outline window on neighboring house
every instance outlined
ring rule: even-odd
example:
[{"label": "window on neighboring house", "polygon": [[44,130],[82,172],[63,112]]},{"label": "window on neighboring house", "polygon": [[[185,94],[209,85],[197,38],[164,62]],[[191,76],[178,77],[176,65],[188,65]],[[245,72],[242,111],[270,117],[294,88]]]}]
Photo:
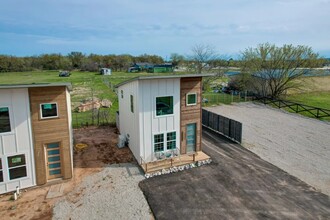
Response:
[{"label": "window on neighboring house", "polygon": [[41,107],[41,117],[42,119],[49,118],[53,118],[58,117],[58,112],[57,103],[44,103],[40,105]]},{"label": "window on neighboring house", "polygon": [[2,164],[2,160],[0,157],[0,182],[3,182],[3,173]]},{"label": "window on neighboring house", "polygon": [[21,178],[27,176],[26,165],[25,155],[23,154],[19,155],[17,155],[8,157],[7,159],[8,159],[9,177],[10,180]]},{"label": "window on neighboring house", "polygon": [[187,106],[192,105],[196,105],[197,103],[197,94],[195,93],[188,93],[186,96],[186,102]]},{"label": "window on neighboring house", "polygon": [[123,90],[121,90],[121,98],[123,98],[124,97]]},{"label": "window on neighboring house", "polygon": [[134,113],[134,104],[133,95],[130,95],[130,104],[131,112]]},{"label": "window on neighboring house", "polygon": [[156,97],[156,116],[169,115],[173,114],[173,96],[166,96],[162,97]]},{"label": "window on neighboring house", "polygon": [[168,150],[175,149],[176,149],[176,132],[170,132],[168,133],[167,134],[167,148]]},{"label": "window on neighboring house", "polygon": [[0,133],[9,132],[11,131],[10,120],[9,112],[9,108],[7,107],[0,107]]},{"label": "window on neighboring house", "polygon": [[164,151],[164,134],[158,134],[154,135],[154,152],[157,152]]}]

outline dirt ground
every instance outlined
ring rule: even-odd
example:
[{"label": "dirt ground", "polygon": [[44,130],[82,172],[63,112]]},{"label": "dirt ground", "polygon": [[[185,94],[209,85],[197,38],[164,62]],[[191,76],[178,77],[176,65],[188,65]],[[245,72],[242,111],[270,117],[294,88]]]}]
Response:
[{"label": "dirt ground", "polygon": [[[103,127],[101,128],[91,127],[74,130],[74,138],[75,144],[80,143],[87,144],[88,147],[79,151],[74,151],[73,159],[74,167],[74,176],[71,180],[63,181],[64,192],[64,196],[78,186],[82,179],[92,174],[102,171],[105,166],[109,164],[133,162],[134,161],[133,156],[128,147],[120,149],[116,146],[117,142],[117,129],[113,127]],[[11,194],[0,195],[0,213],[1,219],[51,219],[54,205],[61,197],[50,199],[46,199],[46,196],[51,185],[46,185],[22,190],[22,194],[17,201],[10,200]]]}]

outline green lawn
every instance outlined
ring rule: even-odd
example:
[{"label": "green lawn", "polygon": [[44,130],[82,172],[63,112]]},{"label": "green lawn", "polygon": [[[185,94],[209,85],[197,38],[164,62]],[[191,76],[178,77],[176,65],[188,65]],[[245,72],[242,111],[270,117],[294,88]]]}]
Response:
[{"label": "green lawn", "polygon": [[109,99],[113,104],[108,113],[109,113],[107,118],[103,108],[101,112],[101,115],[90,112],[78,113],[73,112],[73,124],[75,128],[87,123],[90,124],[95,123],[99,120],[105,123],[109,122],[114,124],[115,120],[115,117],[118,106],[117,96],[113,90],[113,86],[121,82],[138,76],[155,75],[168,75],[168,73],[137,73],[117,72],[113,72],[111,76],[104,76],[94,72],[72,72],[70,77],[58,77],[58,71],[34,71],[30,72],[12,72],[0,73],[0,84],[19,84],[42,83],[71,82],[73,89],[71,93],[71,101],[74,109],[83,99],[94,97],[102,99]]},{"label": "green lawn", "polygon": [[308,92],[310,93],[293,94],[286,97],[286,99],[292,101],[304,104],[306,105],[318,107],[330,110],[330,92]]}]

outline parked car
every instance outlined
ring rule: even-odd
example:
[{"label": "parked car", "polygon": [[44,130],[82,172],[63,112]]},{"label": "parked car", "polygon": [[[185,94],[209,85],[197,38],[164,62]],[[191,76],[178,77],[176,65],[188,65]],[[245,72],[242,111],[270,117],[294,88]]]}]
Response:
[{"label": "parked car", "polygon": [[60,77],[68,77],[72,74],[68,71],[60,71],[59,76]]},{"label": "parked car", "polygon": [[208,99],[207,98],[203,98],[202,101],[204,103],[208,103]]}]

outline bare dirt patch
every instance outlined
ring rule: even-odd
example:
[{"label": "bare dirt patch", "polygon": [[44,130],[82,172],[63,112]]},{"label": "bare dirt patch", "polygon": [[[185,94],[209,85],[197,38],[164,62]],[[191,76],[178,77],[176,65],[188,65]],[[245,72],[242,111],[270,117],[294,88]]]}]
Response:
[{"label": "bare dirt patch", "polygon": [[330,129],[330,123],[317,120],[318,119],[307,118],[297,114],[287,112],[260,104],[248,103],[241,103],[232,105],[223,105],[215,107],[205,108],[208,110],[233,119],[243,123],[243,141],[242,145],[262,158],[304,181],[323,193],[330,195],[330,137],[329,133]]},{"label": "bare dirt patch", "polygon": [[[85,128],[74,130],[74,139],[75,143],[85,143],[88,147],[80,151],[74,151],[73,159],[74,167],[74,177],[70,180],[62,182],[64,189],[64,196],[65,196],[80,184],[84,178],[95,173],[102,171],[104,167],[110,164],[133,162],[133,156],[128,147],[120,149],[116,146],[117,142],[117,130],[113,127],[104,127],[100,128],[92,127]],[[1,219],[51,219],[53,211],[54,204],[63,197],[59,197],[51,199],[46,199],[47,193],[51,185],[46,185],[39,187],[31,188],[26,190],[22,190],[22,196],[16,201],[10,200],[11,195],[0,195],[0,213]],[[68,199],[74,201],[78,201],[83,192],[83,188],[79,188],[80,190],[71,195]]]}]

